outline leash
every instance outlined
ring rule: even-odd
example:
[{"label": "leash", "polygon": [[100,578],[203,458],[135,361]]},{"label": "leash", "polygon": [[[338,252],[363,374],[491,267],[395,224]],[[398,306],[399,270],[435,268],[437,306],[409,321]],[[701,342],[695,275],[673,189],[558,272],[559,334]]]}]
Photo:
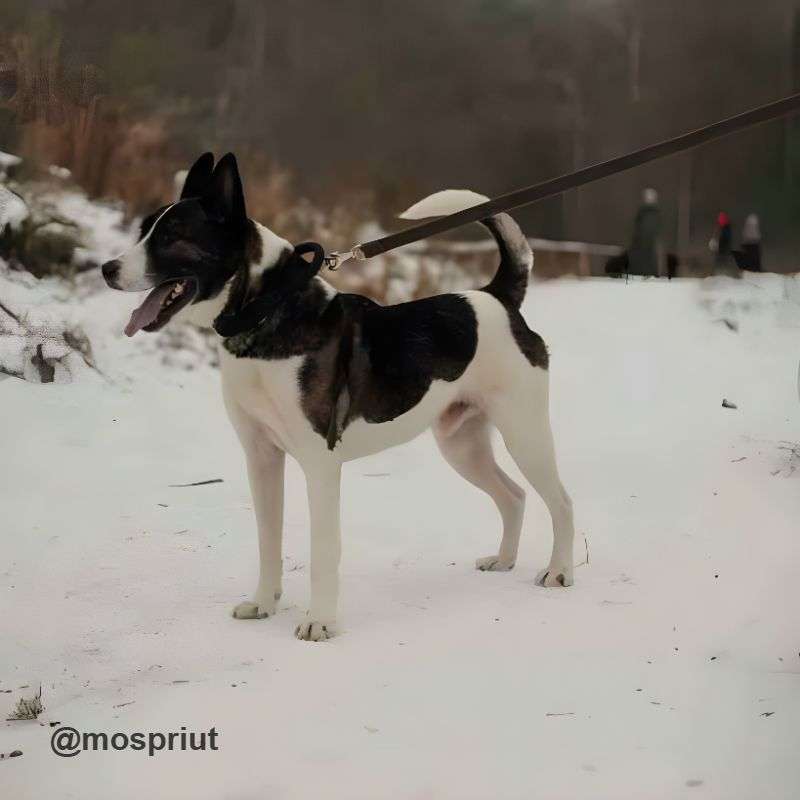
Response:
[{"label": "leash", "polygon": [[375,256],[505,211],[509,211],[658,159],[666,157],[732,134],[752,126],[773,120],[800,111],[800,93],[798,93],[662,142],[641,149],[504,195],[458,212],[431,220],[368,242],[355,245],[348,251],[330,253],[323,258],[329,270],[335,270],[348,260],[365,260]]},{"label": "leash", "polygon": [[[320,244],[308,242],[296,246],[287,266],[292,268],[271,276],[271,280],[281,280],[281,287],[262,283],[254,298],[247,302],[234,303],[232,308],[224,310],[214,322],[214,327],[222,337],[235,336],[259,328],[276,309],[282,292],[305,285],[324,266],[333,271],[349,260],[363,260],[500,213],[518,208],[658,159],[682,152],[753,126],[800,111],[800,93],[787,97],[662,142],[641,149],[498,197],[458,212],[431,220],[365,243],[355,245],[348,251],[326,254]],[[305,261],[303,255],[311,255],[311,261]]]}]

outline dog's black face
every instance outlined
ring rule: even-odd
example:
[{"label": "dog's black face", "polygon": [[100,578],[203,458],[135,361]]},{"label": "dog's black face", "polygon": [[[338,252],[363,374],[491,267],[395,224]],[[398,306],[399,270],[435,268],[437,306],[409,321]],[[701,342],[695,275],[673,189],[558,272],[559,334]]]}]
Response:
[{"label": "dog's black face", "polygon": [[130,251],[103,266],[103,276],[110,287],[126,291],[153,290],[133,313],[125,331],[130,337],[140,330],[158,331],[180,310],[191,303],[209,299],[217,295],[245,259],[254,260],[258,254],[247,252],[258,245],[258,238],[246,214],[241,182],[233,154],[225,155],[214,168],[212,154],[206,153],[197,160],[188,173],[180,199],[177,203],[160,208],[142,222],[140,240]]}]

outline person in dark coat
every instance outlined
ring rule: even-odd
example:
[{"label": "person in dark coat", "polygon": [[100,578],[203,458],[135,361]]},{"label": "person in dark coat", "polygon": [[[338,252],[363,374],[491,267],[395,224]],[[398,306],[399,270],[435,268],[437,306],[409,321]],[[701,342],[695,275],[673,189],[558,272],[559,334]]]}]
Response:
[{"label": "person in dark coat", "polygon": [[643,201],[636,215],[632,239],[628,254],[629,270],[631,274],[659,276],[661,216],[658,204],[658,195],[655,189],[648,188],[643,191]]},{"label": "person in dark coat", "polygon": [[759,220],[757,214],[751,213],[746,218],[742,231],[742,253],[740,266],[744,269],[752,271],[761,271],[761,236]]}]

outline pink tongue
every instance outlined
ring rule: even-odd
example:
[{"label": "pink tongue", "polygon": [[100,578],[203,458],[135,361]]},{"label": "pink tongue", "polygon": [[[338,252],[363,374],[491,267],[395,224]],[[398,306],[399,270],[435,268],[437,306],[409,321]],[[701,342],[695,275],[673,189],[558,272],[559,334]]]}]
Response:
[{"label": "pink tongue", "polygon": [[161,308],[162,304],[174,286],[174,282],[170,282],[157,287],[151,291],[141,305],[134,310],[129,321],[124,330],[125,334],[130,337],[146,326],[155,321]]}]

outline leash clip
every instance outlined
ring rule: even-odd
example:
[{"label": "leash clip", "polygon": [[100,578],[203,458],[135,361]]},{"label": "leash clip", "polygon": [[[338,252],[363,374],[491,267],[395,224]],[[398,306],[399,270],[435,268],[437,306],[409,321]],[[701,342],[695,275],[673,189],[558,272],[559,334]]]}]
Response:
[{"label": "leash clip", "polygon": [[358,260],[364,260],[364,255],[359,246],[354,246],[351,250],[340,253],[335,251],[324,256],[324,262],[327,268],[332,271],[336,271],[341,265],[347,261],[355,259]]}]

